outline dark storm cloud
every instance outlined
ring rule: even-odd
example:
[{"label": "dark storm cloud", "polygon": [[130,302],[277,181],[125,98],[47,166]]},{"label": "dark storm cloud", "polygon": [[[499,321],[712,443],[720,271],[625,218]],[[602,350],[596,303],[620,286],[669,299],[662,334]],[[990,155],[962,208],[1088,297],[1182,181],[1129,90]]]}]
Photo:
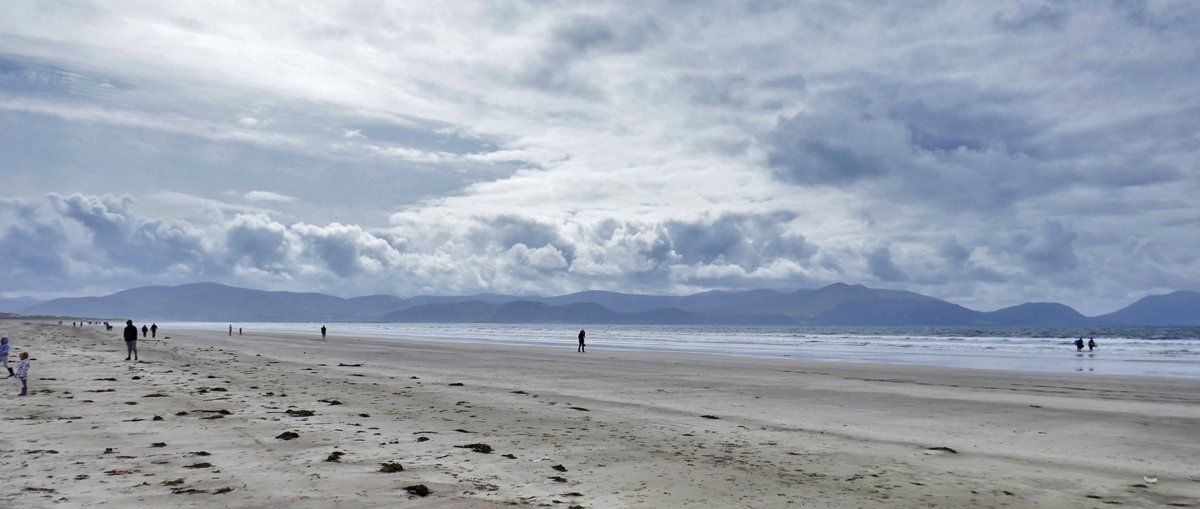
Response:
[{"label": "dark storm cloud", "polygon": [[517,78],[523,84],[545,90],[589,97],[599,97],[603,93],[595,82],[597,78],[580,69],[580,65],[590,59],[606,55],[632,52],[642,47],[659,33],[659,26],[651,20],[633,20],[586,15],[572,18],[558,24],[542,51],[525,63]]},{"label": "dark storm cloud", "polygon": [[882,281],[889,282],[905,281],[909,277],[893,262],[890,246],[885,245],[877,248],[866,254],[869,272]]}]

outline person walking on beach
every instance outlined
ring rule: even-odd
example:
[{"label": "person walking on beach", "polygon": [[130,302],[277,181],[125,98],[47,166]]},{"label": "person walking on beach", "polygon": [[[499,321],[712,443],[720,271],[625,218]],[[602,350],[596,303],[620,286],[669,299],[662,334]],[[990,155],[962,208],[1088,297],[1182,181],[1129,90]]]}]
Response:
[{"label": "person walking on beach", "polygon": [[232,336],[233,328],[232,324],[230,324],[228,330],[228,335],[231,336]]},{"label": "person walking on beach", "polygon": [[1077,348],[1077,352],[1082,352],[1082,351],[1084,347],[1084,342],[1082,337],[1079,337],[1074,343],[1074,344]]},{"label": "person walking on beach", "polygon": [[1093,351],[1096,347],[1097,345],[1093,338],[1089,337],[1087,344],[1087,345],[1089,352]]},{"label": "person walking on beach", "polygon": [[146,338],[149,332],[148,326],[144,325],[141,329],[142,334],[142,338]]},{"label": "person walking on beach", "polygon": [[138,338],[138,329],[133,324],[132,320],[127,320],[127,324],[123,331],[123,335],[127,348],[127,356],[126,361],[133,360],[137,361],[137,353],[136,342]]},{"label": "person walking on beach", "polygon": [[156,333],[158,329],[156,323],[152,323],[151,327],[150,328],[151,336],[152,338],[156,338]]},{"label": "person walking on beach", "polygon": [[323,325],[320,330],[322,338],[324,341],[326,339],[327,331],[327,329],[325,325]]},{"label": "person walking on beach", "polygon": [[28,371],[30,367],[29,354],[28,352],[22,352],[20,355],[20,361],[17,369],[16,376],[19,380],[22,387],[19,396],[26,396],[28,391],[27,382]]},{"label": "person walking on beach", "polygon": [[9,365],[9,353],[10,349],[9,338],[8,336],[0,336],[0,363],[8,372],[8,378],[11,378],[15,376],[14,370]]},{"label": "person walking on beach", "polygon": [[239,336],[242,336],[243,334],[243,328],[239,326],[238,331]]},{"label": "person walking on beach", "polygon": [[580,329],[578,336],[578,345],[577,352],[581,352],[586,353],[585,346],[585,340],[586,334],[585,330]]}]

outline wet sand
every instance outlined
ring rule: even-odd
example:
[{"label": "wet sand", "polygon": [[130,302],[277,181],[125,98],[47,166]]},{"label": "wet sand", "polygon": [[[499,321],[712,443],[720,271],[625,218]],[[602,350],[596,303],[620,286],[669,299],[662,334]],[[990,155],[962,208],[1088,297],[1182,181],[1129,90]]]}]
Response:
[{"label": "wet sand", "polygon": [[[160,339],[140,342],[142,363],[125,362],[120,331],[0,320],[0,328],[14,339],[13,353],[32,350],[31,396],[19,399],[12,379],[3,388],[0,461],[7,475],[0,487],[0,504],[39,507],[513,507],[954,507],[1200,507],[1200,381],[1194,379],[1023,372],[803,361],[592,349],[579,355],[569,333],[561,348],[390,340],[286,334],[227,336],[225,331],[160,331]],[[382,463],[399,463],[399,471],[380,472]]]}]

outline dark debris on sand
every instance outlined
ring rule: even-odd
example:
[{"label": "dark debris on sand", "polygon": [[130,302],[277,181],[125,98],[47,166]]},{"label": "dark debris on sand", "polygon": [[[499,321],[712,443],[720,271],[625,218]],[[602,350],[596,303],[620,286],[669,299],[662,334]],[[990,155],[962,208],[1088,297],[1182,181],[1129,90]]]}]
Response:
[{"label": "dark debris on sand", "polygon": [[385,462],[380,464],[381,466],[379,472],[386,473],[391,473],[400,472],[404,471],[402,464],[398,462]]},{"label": "dark debris on sand", "polygon": [[420,497],[424,497],[428,496],[431,492],[429,488],[422,484],[417,484],[415,485],[411,485],[404,488],[409,494],[415,495]]},{"label": "dark debris on sand", "polygon": [[290,431],[286,431],[278,435],[274,438],[281,440],[285,440],[285,441],[294,439],[299,438],[300,435],[298,433]]},{"label": "dark debris on sand", "polygon": [[459,445],[453,447],[459,448],[463,448],[472,450],[474,452],[486,454],[490,454],[494,450],[490,445],[482,443],[471,443],[473,444]]},{"label": "dark debris on sand", "polygon": [[340,451],[332,451],[327,457],[324,461],[327,462],[340,462],[340,458],[345,454]]},{"label": "dark debris on sand", "polygon": [[700,417],[707,419],[719,420],[721,418],[720,417],[712,415],[701,415]]},{"label": "dark debris on sand", "polygon": [[315,411],[304,409],[288,409],[284,412],[287,414],[294,417],[309,417],[315,415]]}]

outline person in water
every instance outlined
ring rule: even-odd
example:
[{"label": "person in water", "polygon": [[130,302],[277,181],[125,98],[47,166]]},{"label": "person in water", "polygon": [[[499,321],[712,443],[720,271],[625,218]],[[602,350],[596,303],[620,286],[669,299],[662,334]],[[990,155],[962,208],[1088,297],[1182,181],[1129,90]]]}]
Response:
[{"label": "person in water", "polygon": [[1089,337],[1087,344],[1087,345],[1089,352],[1093,351],[1096,347],[1097,345],[1093,338]]},{"label": "person in water", "polygon": [[585,347],[585,340],[586,334],[585,330],[580,329],[578,336],[578,345],[577,352],[586,352]]},{"label": "person in water", "polygon": [[138,337],[138,329],[133,324],[132,320],[127,320],[126,324],[127,324],[123,331],[123,335],[127,348],[127,356],[126,361],[133,360],[137,361],[137,351],[136,344]]},{"label": "person in water", "polygon": [[1084,347],[1084,342],[1082,337],[1079,337],[1074,343],[1074,344],[1077,348],[1077,352],[1082,352],[1082,351]]},{"label": "person in water", "polygon": [[323,341],[324,340],[326,339],[327,332],[327,328],[323,325],[320,330]]}]

